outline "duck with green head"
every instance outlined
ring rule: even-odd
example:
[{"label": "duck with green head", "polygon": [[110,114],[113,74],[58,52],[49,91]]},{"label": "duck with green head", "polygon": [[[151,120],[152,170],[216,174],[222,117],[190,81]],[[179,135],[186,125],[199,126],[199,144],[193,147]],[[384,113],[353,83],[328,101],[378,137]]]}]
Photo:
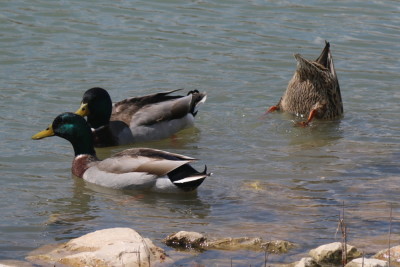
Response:
[{"label": "duck with green head", "polygon": [[171,91],[126,99],[113,104],[109,94],[105,89],[98,87],[89,89],[85,92],[82,99],[80,108],[75,113],[87,118],[87,121],[92,129],[94,138],[94,146],[99,147],[125,145],[133,143],[140,142],[164,139],[169,137],[183,129],[190,127],[194,125],[194,118],[198,111],[199,106],[206,101],[206,94],[195,90],[190,92],[185,96],[170,95],[170,94],[181,89]]},{"label": "duck with green head", "polygon": [[197,171],[189,164],[196,159],[187,156],[149,148],[137,148],[125,150],[103,160],[98,160],[93,144],[93,139],[91,130],[84,118],[74,113],[63,113],[56,117],[51,125],[46,129],[32,136],[32,139],[36,140],[52,136],[58,136],[67,140],[72,144],[75,155],[72,165],[72,173],[76,176],[92,183],[111,188],[118,189],[132,189],[149,190],[159,192],[186,192],[195,190],[210,174],[206,172],[207,168],[202,172]]},{"label": "duck with green head", "polygon": [[304,58],[299,54],[293,55],[297,61],[297,68],[284,94],[277,105],[271,107],[267,112],[271,112],[276,110],[285,111],[300,116],[308,116],[307,121],[301,122],[299,125],[306,126],[314,119],[330,120],[339,118],[343,116],[343,107],[340,89],[338,80],[334,65],[329,42],[325,42],[325,47],[319,57],[314,61],[308,60]]}]

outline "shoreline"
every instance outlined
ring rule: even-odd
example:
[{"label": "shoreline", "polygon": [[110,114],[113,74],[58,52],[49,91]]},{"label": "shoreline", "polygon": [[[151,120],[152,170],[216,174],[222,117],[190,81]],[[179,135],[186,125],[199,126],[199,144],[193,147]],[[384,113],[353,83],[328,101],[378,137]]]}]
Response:
[{"label": "shoreline", "polygon": [[[75,267],[88,266],[170,266],[181,259],[172,258],[161,248],[153,244],[151,240],[142,236],[133,229],[129,228],[109,228],[92,232],[64,243],[44,245],[31,252],[25,257],[26,261],[10,260],[0,260],[0,267],[19,266],[23,267],[44,266],[71,266]],[[162,243],[178,251],[183,255],[193,256],[193,252],[200,253],[211,250],[233,251],[253,251],[265,254],[264,264],[269,266],[296,267],[341,266],[353,267],[358,266],[369,266],[374,267],[387,266],[400,266],[400,246],[391,246],[390,255],[387,249],[378,251],[371,257],[365,257],[364,252],[351,245],[346,243],[346,253],[344,253],[344,244],[337,242],[321,245],[309,251],[307,256],[300,252],[298,261],[287,263],[268,262],[268,256],[274,254],[284,255],[294,248],[299,248],[302,244],[296,244],[289,241],[281,240],[265,241],[258,237],[218,238],[208,237],[200,233],[181,231],[166,237]],[[245,258],[238,261],[248,264]],[[390,257],[390,265],[388,263]]]}]

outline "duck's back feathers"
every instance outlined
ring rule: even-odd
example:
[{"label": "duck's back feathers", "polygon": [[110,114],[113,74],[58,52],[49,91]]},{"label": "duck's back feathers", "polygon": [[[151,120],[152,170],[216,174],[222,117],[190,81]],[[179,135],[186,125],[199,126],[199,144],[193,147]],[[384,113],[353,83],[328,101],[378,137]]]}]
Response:
[{"label": "duck's back feathers", "polygon": [[194,122],[194,117],[197,113],[199,105],[205,102],[207,94],[196,91],[198,90],[190,91],[187,96],[183,96],[169,95],[181,89],[176,90],[139,97],[129,98],[114,104],[110,124],[114,121],[120,121],[126,124],[130,131],[125,128],[116,132],[114,128],[110,127],[114,132],[111,134],[118,140],[117,144],[122,145],[137,142],[156,140],[166,138],[183,129],[193,126]]},{"label": "duck's back feathers", "polygon": [[[206,98],[205,94],[198,93],[198,91],[194,91],[186,96],[168,96],[172,92],[161,93],[144,97],[144,101],[137,97],[134,101],[140,104],[140,108],[136,107],[127,107],[128,111],[124,112],[123,119],[129,118],[130,122],[126,122],[129,126],[135,142],[140,142],[167,138],[183,129],[190,127],[194,125],[194,116],[196,115],[198,106],[204,102]],[[122,108],[120,104],[116,103],[115,109]]]},{"label": "duck's back feathers", "polygon": [[99,164],[99,168],[107,169],[116,173],[132,171],[139,172],[145,172],[161,176],[165,175],[171,171],[183,165],[191,162],[196,159],[182,155],[154,149],[144,148],[131,148],[133,149],[128,149],[114,155],[113,157],[103,161]]},{"label": "duck's back feathers", "polygon": [[171,95],[170,94],[183,89],[178,89],[171,91],[153,94],[140,97],[135,97],[123,100],[114,104],[111,119],[111,121],[117,120],[122,121],[129,125],[131,125],[134,120],[136,125],[150,125],[157,122],[182,118],[188,114],[196,115],[197,111],[199,105],[205,102],[206,98],[206,93],[200,93],[196,90],[189,92],[187,96]]},{"label": "duck's back feathers", "polygon": [[144,107],[149,105],[171,100],[176,99],[182,96],[169,95],[183,89],[177,89],[171,91],[152,94],[140,97],[134,97],[122,100],[113,104],[111,119],[111,121],[116,120],[123,121],[129,125],[131,121],[132,116],[137,112]]}]

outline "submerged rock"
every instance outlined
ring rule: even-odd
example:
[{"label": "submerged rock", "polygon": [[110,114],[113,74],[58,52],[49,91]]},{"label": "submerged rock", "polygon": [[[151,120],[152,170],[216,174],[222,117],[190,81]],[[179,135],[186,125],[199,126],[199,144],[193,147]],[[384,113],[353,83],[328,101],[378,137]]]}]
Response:
[{"label": "submerged rock", "polygon": [[278,254],[282,253],[286,253],[295,246],[293,243],[287,241],[279,240],[270,241],[266,242],[259,238],[253,238],[244,237],[240,238],[225,238],[207,242],[207,248],[211,249],[230,250],[247,250],[262,251],[266,251],[270,253],[274,253]]},{"label": "submerged rock", "polygon": [[201,234],[196,232],[189,232],[182,231],[170,235],[164,239],[164,243],[169,246],[177,248],[188,249],[195,249],[206,250],[211,249],[224,250],[228,250],[232,251],[237,250],[243,250],[266,251],[272,253],[285,253],[295,246],[293,243],[286,241],[278,240],[265,242],[260,238],[251,238],[247,237],[235,238],[228,238],[216,239],[210,240]]},{"label": "submerged rock", "polygon": [[264,243],[263,245],[264,251],[266,248],[267,252],[274,253],[278,254],[290,252],[288,251],[296,246],[294,243],[288,241],[282,240],[272,240],[274,241],[269,241]]},{"label": "submerged rock", "polygon": [[379,260],[380,259],[360,258],[356,258],[358,259],[354,259],[344,266],[347,267],[387,267],[388,265],[387,261]]},{"label": "submerged rock", "polygon": [[242,237],[240,238],[226,238],[209,241],[207,243],[207,248],[209,249],[230,250],[262,250],[264,243],[261,238],[254,238]]},{"label": "submerged rock", "polygon": [[206,239],[202,234],[195,232],[180,231],[180,232],[175,233],[168,236],[163,240],[166,245],[176,248],[189,249],[202,249],[204,245],[204,243]]},{"label": "submerged rock", "polygon": [[[325,244],[327,245],[322,245],[314,249],[310,250],[309,254],[318,264],[325,263],[340,265],[342,261],[342,243],[338,242],[333,242],[335,243]],[[347,260],[350,261],[355,258],[361,257],[362,253],[356,248],[347,244]]]},{"label": "submerged rock", "polygon": [[390,250],[388,249],[383,250],[374,255],[373,258],[379,259],[381,260],[388,261],[389,259],[389,251],[390,253],[390,265],[393,266],[400,266],[400,246],[394,246],[396,247],[391,247]]},{"label": "submerged rock", "polygon": [[78,238],[73,239],[66,243],[61,245],[45,254],[41,254],[28,257],[28,260],[35,262],[36,261],[54,264],[62,264],[75,267],[88,266],[94,266],[98,267],[107,266],[152,266],[157,263],[163,262],[169,259],[161,248],[155,246],[152,241],[139,235],[137,232],[129,228],[111,228],[93,232]]}]

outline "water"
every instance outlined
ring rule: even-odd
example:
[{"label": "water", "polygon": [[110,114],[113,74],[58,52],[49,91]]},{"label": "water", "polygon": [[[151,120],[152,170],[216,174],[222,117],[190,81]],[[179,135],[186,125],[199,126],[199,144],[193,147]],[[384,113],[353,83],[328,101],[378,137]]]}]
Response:
[{"label": "water", "polygon": [[[232,252],[210,251],[199,254],[177,252],[163,245],[161,240],[169,234],[181,230],[192,230],[215,236],[259,236],[266,240],[285,239],[301,245],[287,255],[269,255],[268,262],[291,262],[306,254],[309,249],[322,244],[340,240],[340,234],[335,235],[340,213],[344,202],[349,243],[357,245],[368,254],[387,247],[390,207],[393,206],[392,244],[399,244],[400,220],[399,174],[400,140],[398,73],[400,69],[398,36],[400,32],[400,9],[397,1],[226,1],[88,1],[2,0],[0,4],[1,145],[0,152],[1,187],[0,259],[23,259],[31,251],[45,244],[63,242],[95,230],[111,227],[131,227],[163,248],[182,265],[230,266],[231,261],[239,266],[244,262],[256,267],[264,262],[264,253],[242,251]],[[56,137],[39,141],[30,140],[31,135],[46,127],[60,112],[77,110],[84,90],[96,86],[107,88],[115,101],[129,97],[179,88],[207,90],[209,97],[196,118],[196,128],[184,130],[173,139],[136,145],[164,149],[201,159],[194,165],[201,170],[205,163],[214,174],[191,196],[177,196],[115,191],[93,186],[71,176],[72,147],[66,141]],[[339,122],[319,122],[306,129],[293,127],[293,118],[285,114],[272,114],[262,117],[264,111],[279,100],[295,68],[294,52],[309,58],[317,58],[326,40],[330,41],[344,101],[345,117]],[[123,148],[98,149],[99,156],[105,157]]]}]

